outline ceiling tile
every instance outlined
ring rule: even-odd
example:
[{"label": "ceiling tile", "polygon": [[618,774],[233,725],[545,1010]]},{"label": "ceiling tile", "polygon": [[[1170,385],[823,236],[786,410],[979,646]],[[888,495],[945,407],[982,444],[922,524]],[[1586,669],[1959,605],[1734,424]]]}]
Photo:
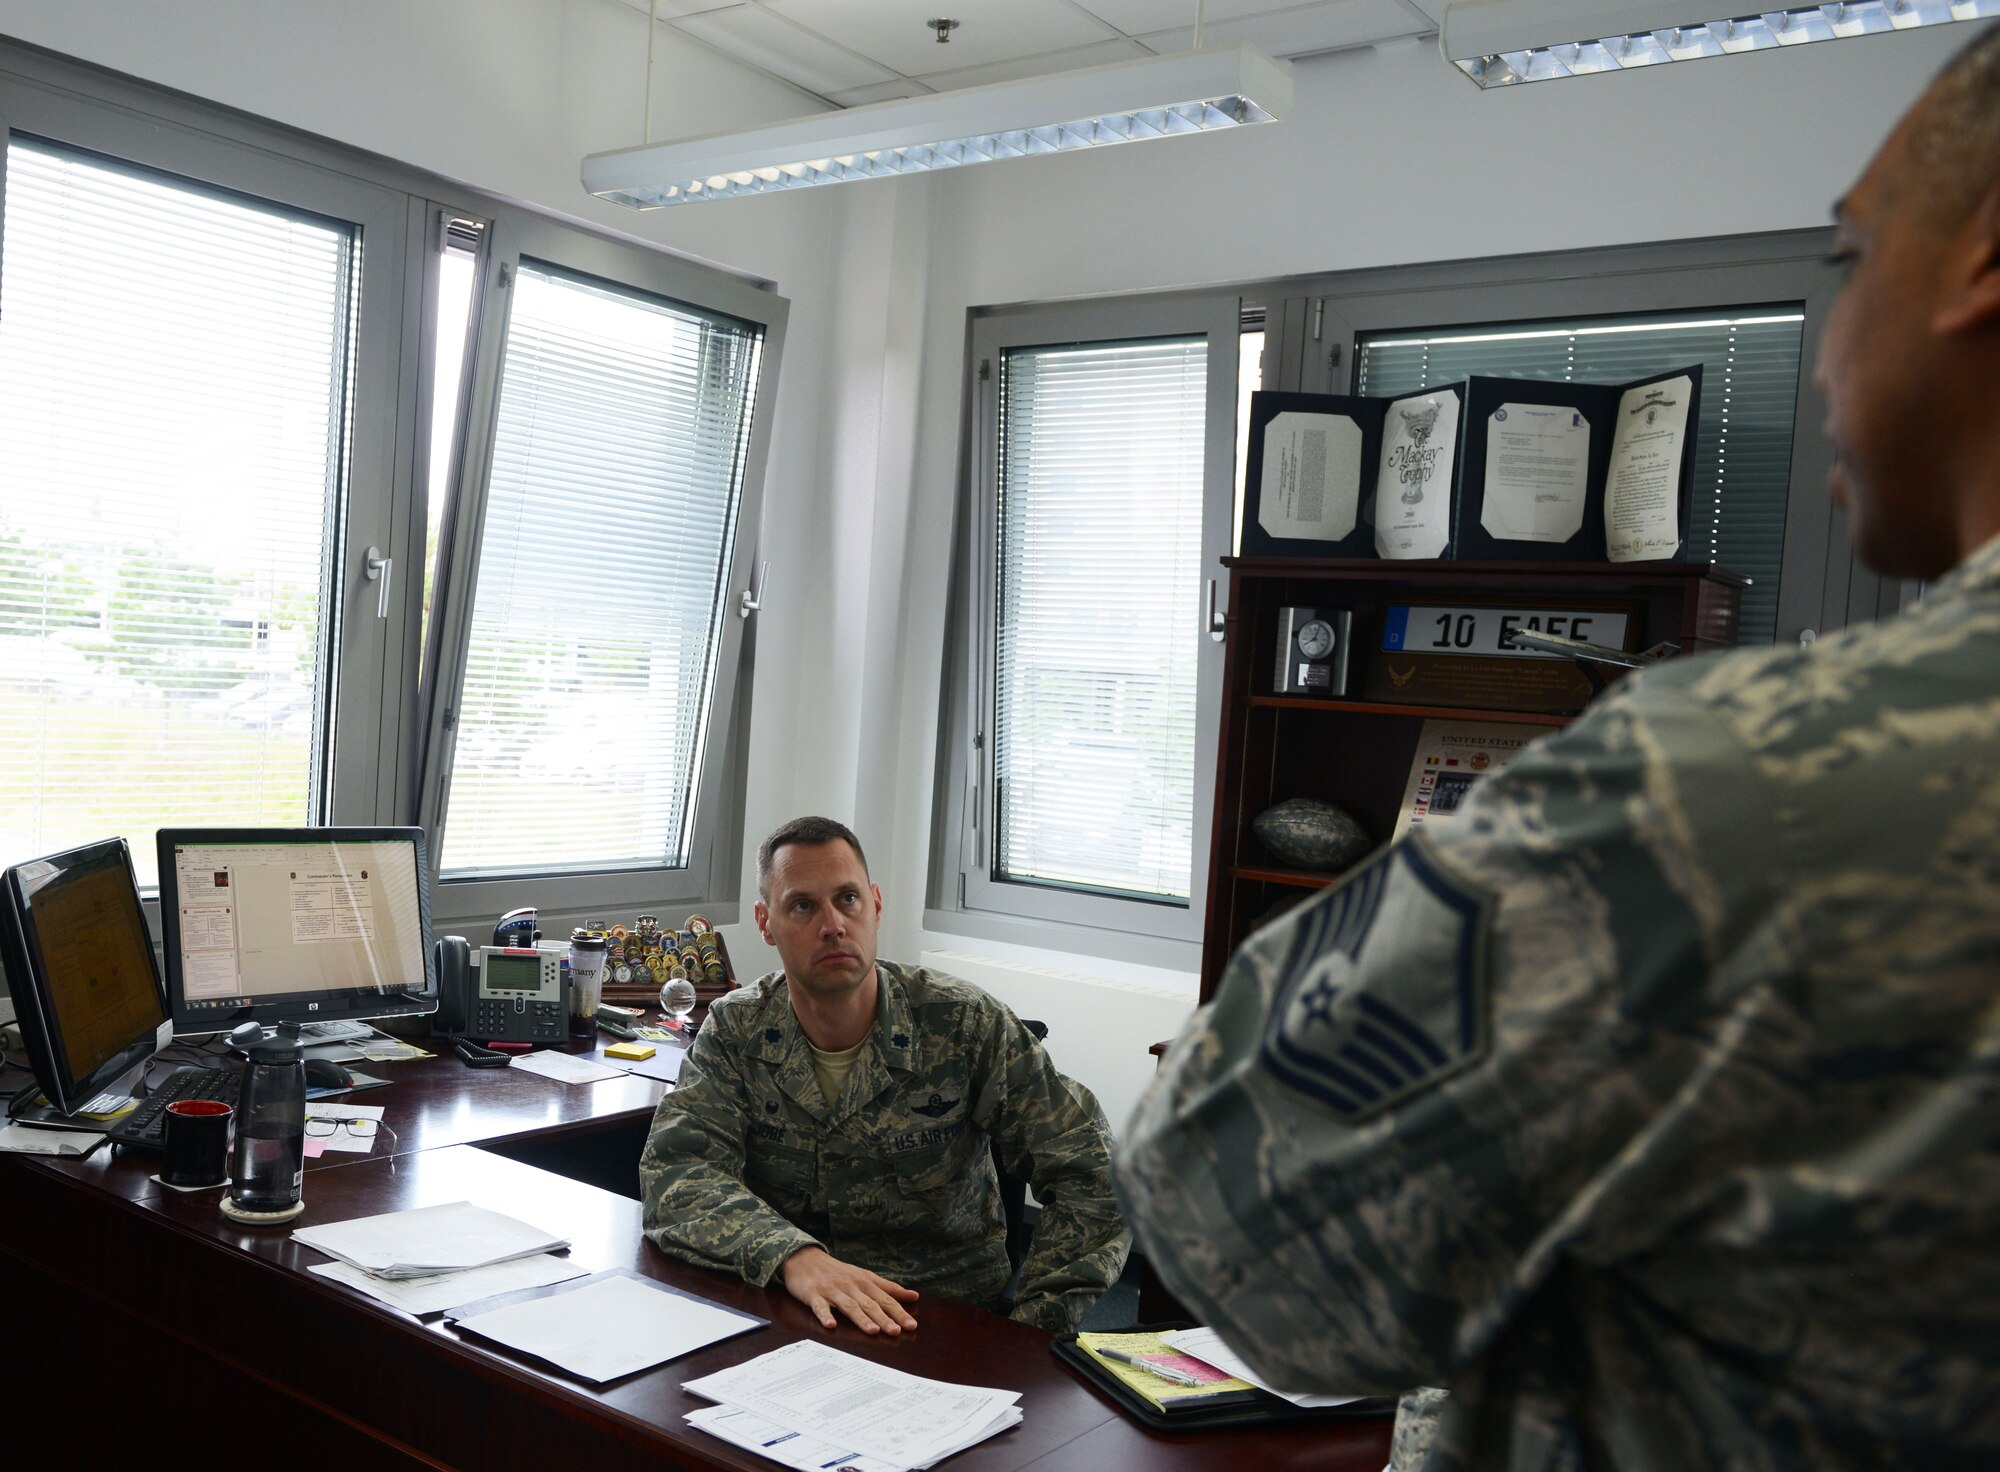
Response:
[{"label": "ceiling tile", "polygon": [[[1206,45],[1250,42],[1279,57],[1298,56],[1424,34],[1431,30],[1415,14],[1393,0],[1326,0],[1313,4],[1204,26]],[[1186,51],[1192,41],[1192,25],[1178,29],[1141,35],[1138,39],[1159,52]]]},{"label": "ceiling tile", "polygon": [[826,94],[827,100],[842,108],[865,106],[875,103],[917,96],[931,95],[934,89],[921,81],[904,79]]},{"label": "ceiling tile", "polygon": [[[1115,38],[1114,31],[1064,0],[939,0],[933,5],[913,5],[910,0],[764,0],[765,8],[908,77],[987,66]],[[922,20],[941,13],[961,21],[947,45],[940,45]]]},{"label": "ceiling tile", "polygon": [[1121,38],[1057,53],[1045,53],[984,67],[972,67],[961,71],[926,74],[921,80],[939,91],[957,90],[1017,79],[1146,58],[1154,53],[1135,41]]},{"label": "ceiling tile", "polygon": [[[698,13],[719,10],[742,4],[745,0],[658,0],[657,15],[662,22]],[[626,6],[642,15],[651,13],[650,0],[619,0]]]},{"label": "ceiling tile", "polygon": [[[1159,33],[1163,26],[1191,29],[1196,8],[1194,0],[1074,0],[1080,7],[1129,35]],[[1204,28],[1211,28],[1220,22],[1297,7],[1303,0],[1206,0]]]},{"label": "ceiling tile", "polygon": [[759,5],[740,4],[675,20],[675,28],[789,82],[821,95],[897,80],[891,71],[833,45]]}]

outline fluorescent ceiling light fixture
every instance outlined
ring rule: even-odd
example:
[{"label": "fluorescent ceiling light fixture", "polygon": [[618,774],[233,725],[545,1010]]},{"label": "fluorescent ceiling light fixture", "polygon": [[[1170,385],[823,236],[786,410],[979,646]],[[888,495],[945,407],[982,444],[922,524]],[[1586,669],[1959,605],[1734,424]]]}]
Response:
[{"label": "fluorescent ceiling light fixture", "polygon": [[1459,0],[1446,11],[1439,32],[1444,55],[1483,89],[1493,87],[2000,16],[2000,0],[1856,0],[1727,12],[1733,0]]},{"label": "fluorescent ceiling light fixture", "polygon": [[1156,57],[826,113],[748,130],[593,154],[582,160],[582,184],[593,195],[639,209],[742,196],[1216,130],[1275,120],[1291,109],[1291,68],[1248,44]]}]

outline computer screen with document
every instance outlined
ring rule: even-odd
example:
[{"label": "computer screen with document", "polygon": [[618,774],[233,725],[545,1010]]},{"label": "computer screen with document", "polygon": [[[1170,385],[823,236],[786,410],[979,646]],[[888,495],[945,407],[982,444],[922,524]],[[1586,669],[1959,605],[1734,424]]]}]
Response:
[{"label": "computer screen with document", "polygon": [[0,954],[36,1085],[58,1115],[71,1116],[130,1069],[152,1057],[167,1006],[127,844],[113,839],[11,866],[0,877]]},{"label": "computer screen with document", "polygon": [[436,990],[430,955],[427,850],[421,828],[323,828],[298,829],[161,828],[157,836],[167,990],[176,1037],[226,1032],[243,1022],[318,1022],[426,1014],[436,1008]]}]

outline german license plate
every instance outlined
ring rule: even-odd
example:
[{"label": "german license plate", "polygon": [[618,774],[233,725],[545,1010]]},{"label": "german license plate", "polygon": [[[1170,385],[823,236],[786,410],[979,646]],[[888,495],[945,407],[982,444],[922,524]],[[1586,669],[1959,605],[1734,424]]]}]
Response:
[{"label": "german license plate", "polygon": [[1409,654],[1430,653],[1523,658],[1564,659],[1568,656],[1516,648],[1504,642],[1516,631],[1540,632],[1621,649],[1625,647],[1628,616],[1622,612],[1563,609],[1390,605],[1386,612],[1382,646],[1385,652]]}]

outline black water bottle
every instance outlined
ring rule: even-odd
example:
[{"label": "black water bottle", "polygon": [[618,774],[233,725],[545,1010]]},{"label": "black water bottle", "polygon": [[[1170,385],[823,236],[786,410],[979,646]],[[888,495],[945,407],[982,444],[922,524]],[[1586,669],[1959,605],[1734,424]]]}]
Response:
[{"label": "black water bottle", "polygon": [[284,1027],[247,1045],[248,1062],[241,1081],[230,1199],[238,1213],[267,1217],[294,1214],[301,1206],[305,1129],[306,1087],[302,1047],[296,1027]]}]

